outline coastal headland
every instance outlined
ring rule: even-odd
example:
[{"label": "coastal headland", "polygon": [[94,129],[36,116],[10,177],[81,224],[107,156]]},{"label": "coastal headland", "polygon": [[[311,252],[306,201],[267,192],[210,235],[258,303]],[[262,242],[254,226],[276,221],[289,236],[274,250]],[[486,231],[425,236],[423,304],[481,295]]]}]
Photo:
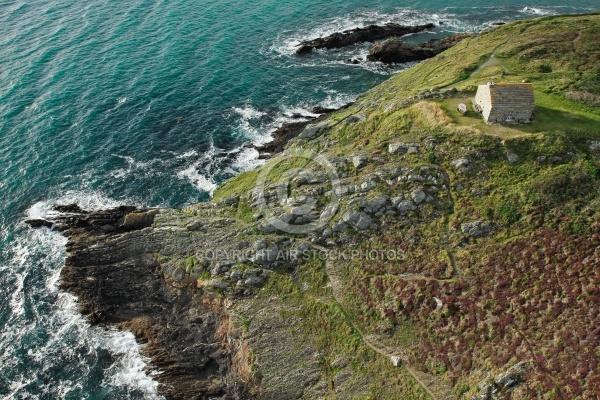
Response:
[{"label": "coastal headland", "polygon": [[[67,256],[59,287],[78,296],[81,311],[94,324],[111,324],[133,332],[158,374],[160,393],[169,399],[496,399],[596,399],[600,385],[600,268],[600,14],[555,16],[509,23],[468,37],[367,92],[350,105],[297,128],[265,153],[271,157],[258,169],[241,174],[217,188],[213,200],[182,209],[137,209],[130,207],[90,212],[73,205],[58,206],[55,219],[28,221],[33,226],[60,230],[68,239]],[[532,82],[535,92],[535,117],[531,124],[487,125],[469,105],[478,85],[488,82]],[[470,107],[464,115],[456,109],[462,102]]]}]

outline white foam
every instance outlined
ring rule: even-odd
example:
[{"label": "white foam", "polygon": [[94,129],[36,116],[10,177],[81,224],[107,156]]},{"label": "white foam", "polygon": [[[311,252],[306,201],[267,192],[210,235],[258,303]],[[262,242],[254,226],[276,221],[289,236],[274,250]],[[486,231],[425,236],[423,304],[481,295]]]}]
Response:
[{"label": "white foam", "polygon": [[[288,31],[277,37],[270,47],[260,50],[265,53],[280,58],[286,58],[282,68],[307,68],[314,67],[318,68],[329,67],[339,69],[342,65],[346,68],[357,68],[381,75],[388,76],[401,71],[416,63],[398,64],[387,64],[366,61],[372,43],[361,43],[339,49],[315,50],[312,55],[299,57],[295,54],[296,50],[301,42],[327,36],[333,33],[374,24],[379,25],[390,23],[396,23],[406,25],[418,25],[434,23],[440,26],[433,31],[426,31],[418,33],[404,35],[404,37],[415,36],[428,36],[440,30],[452,32],[480,31],[489,27],[489,23],[469,22],[461,15],[448,12],[429,13],[424,11],[407,8],[399,8],[393,13],[381,13],[372,11],[358,12],[327,20],[314,26],[295,31]],[[347,60],[356,60],[362,61],[356,64],[348,63]],[[438,24],[443,21],[443,25]]]},{"label": "white foam", "polygon": [[[314,113],[308,109],[301,105],[296,106],[291,106],[293,107],[283,106],[282,109],[282,113],[284,117],[290,119],[296,116],[301,116],[309,118],[314,118],[319,117],[320,114]],[[306,118],[302,119],[303,118],[294,118],[294,120],[299,121],[307,120]]]},{"label": "white foam", "polygon": [[107,379],[102,382],[101,386],[130,387],[140,388],[147,397],[156,397],[156,393],[158,388],[158,383],[150,377],[158,374],[157,370],[151,375],[146,374],[148,358],[139,356],[139,347],[133,334],[129,332],[121,332],[114,330],[106,332],[107,338],[104,344],[111,352],[112,354],[119,355],[119,361],[108,372],[110,373]]},{"label": "white foam", "polygon": [[144,162],[140,161],[136,161],[133,157],[129,156],[124,156],[116,154],[112,154],[112,156],[125,160],[128,164],[126,168],[120,168],[113,171],[110,174],[113,178],[118,179],[122,178],[132,173],[135,173],[137,177],[141,175],[146,176],[154,176],[163,174],[163,168],[153,168],[155,164],[160,164],[161,166],[166,162],[161,159],[155,159]]},{"label": "white foam", "polygon": [[[310,105],[302,103],[293,106],[281,105],[278,113],[274,115],[259,110],[248,104],[242,107],[232,109],[239,116],[236,128],[241,138],[249,141],[256,145],[262,145],[273,140],[272,135],[277,129],[288,123],[303,122],[315,118],[321,115],[310,111]],[[231,167],[233,171],[222,171],[230,175],[241,172],[248,171],[263,165],[265,161],[258,159],[259,153],[255,148],[240,146],[227,154],[238,153]],[[334,90],[325,90],[328,96],[316,105],[325,108],[337,109],[355,100],[356,95],[339,93]],[[195,165],[191,165],[185,170],[178,173],[189,178],[198,179],[196,172]],[[212,186],[212,180],[208,184]]]},{"label": "white foam", "polygon": [[177,154],[179,153],[173,153],[177,159],[185,159],[193,157],[198,155],[198,153],[197,151],[192,149],[183,153]]},{"label": "white foam", "polygon": [[236,158],[233,164],[233,168],[234,168],[239,172],[243,172],[252,170],[264,164],[265,160],[258,159],[259,153],[256,149],[252,148],[244,148]]},{"label": "white foam", "polygon": [[204,163],[202,163],[201,161],[193,163],[184,169],[177,172],[176,176],[181,179],[186,179],[193,185],[199,189],[208,193],[212,196],[212,194],[217,187],[217,185],[211,177],[208,177],[203,174],[199,172],[199,166]]},{"label": "white foam", "polygon": [[267,115],[267,113],[265,112],[260,111],[254,108],[251,105],[247,104],[242,107],[235,107],[234,106],[233,111],[241,116],[243,120],[248,120],[260,118]]},{"label": "white foam", "polygon": [[334,90],[326,90],[327,96],[325,99],[319,102],[319,106],[326,108],[336,109],[341,107],[356,100],[356,96],[352,94],[344,93],[340,93]]},{"label": "white foam", "polygon": [[186,159],[193,158],[191,162],[179,170],[175,174],[177,178],[186,180],[198,189],[207,193],[211,196],[218,186],[215,180],[215,173],[219,173],[221,168],[220,164],[223,159],[223,152],[221,152],[211,143],[208,149],[201,153],[194,151],[189,153]]},{"label": "white foam", "polygon": [[[268,52],[280,57],[287,56],[294,56],[297,49],[301,42],[328,36],[334,33],[367,26],[372,24],[379,25],[390,23],[396,23],[404,25],[420,25],[430,23],[438,25],[437,30],[442,30],[448,32],[479,32],[488,28],[494,20],[487,20],[485,10],[512,15],[518,18],[518,13],[530,15],[548,15],[564,13],[566,8],[575,11],[582,12],[588,9],[565,6],[541,6],[517,8],[493,6],[489,7],[473,6],[473,7],[447,7],[434,12],[402,7],[390,13],[382,13],[375,11],[356,12],[322,21],[316,21],[315,25],[297,30],[289,30],[284,32],[275,39],[271,45],[263,49],[263,52]],[[310,65],[317,57],[298,57],[301,66]],[[465,8],[472,10],[482,10],[481,18],[469,18],[473,13],[464,13]],[[325,53],[331,54],[335,50],[344,56],[347,49],[329,50]],[[365,48],[369,48],[369,44],[356,46],[363,54]],[[427,32],[405,35],[405,37],[416,35],[426,35],[432,32]],[[359,67],[370,63],[360,63]],[[328,60],[321,60],[321,65]]]},{"label": "white foam", "polygon": [[553,8],[530,7],[524,7],[524,8],[520,10],[520,12],[529,14],[540,15],[551,15],[557,13],[557,11],[552,9]]},{"label": "white foam", "polygon": [[251,141],[257,144],[263,143],[269,140],[269,130],[275,130],[270,128],[265,129],[265,125],[255,121],[263,118],[268,117],[268,113],[263,111],[258,110],[249,104],[247,104],[242,107],[236,107],[232,108],[233,112],[239,116],[237,126],[238,133],[241,133],[242,137]]},{"label": "white foam", "polygon": [[[11,291],[12,291],[9,298],[9,302],[11,313],[9,320],[10,322],[21,316],[25,313],[24,301],[25,297],[24,290],[24,280],[26,276],[26,271],[24,274],[18,274],[13,276]],[[11,268],[15,268],[17,270],[22,270],[30,255],[29,248],[21,243],[18,243],[13,249],[13,258],[10,263]]]},{"label": "white foam", "polygon": [[[32,386],[43,395],[50,398],[62,398],[82,389],[83,383],[67,378],[52,375],[52,384],[48,384],[39,378],[40,374],[69,360],[84,378],[96,361],[94,354],[98,349],[107,349],[116,359],[105,372],[103,385],[109,387],[126,387],[125,391],[134,390],[148,399],[158,399],[157,393],[158,383],[151,378],[155,374],[146,371],[148,360],[140,355],[140,349],[131,333],[92,327],[87,322],[78,312],[76,297],[69,294],[58,292],[57,284],[64,261],[66,239],[57,232],[46,229],[33,229],[20,224],[14,227],[15,234],[2,253],[3,264],[2,283],[11,288],[8,304],[10,308],[9,329],[0,329],[0,364],[5,368],[19,367],[24,362],[30,363],[31,367],[8,383],[10,393],[7,398],[30,398]],[[109,198],[100,193],[71,191],[55,199],[37,202],[25,212],[27,218],[47,218],[53,214],[52,205],[78,203],[82,208],[90,210],[119,206],[121,202]],[[27,341],[27,360],[22,359],[20,342],[32,335],[37,336],[41,330],[46,332],[44,342]],[[80,357],[85,349],[90,357],[84,360]],[[43,312],[38,311],[37,307],[42,307]]]},{"label": "white foam", "polygon": [[343,16],[330,19],[312,27],[298,31],[289,31],[278,37],[275,41],[269,48],[272,53],[283,55],[290,55],[294,54],[300,43],[306,41],[328,36],[336,32],[341,32],[352,29],[359,28],[374,24],[379,25],[390,23],[397,23],[405,25],[419,25],[434,22],[438,22],[441,17],[437,14],[429,14],[420,10],[416,10],[408,8],[400,8],[392,13],[382,13],[375,11],[368,11],[356,12]]}]

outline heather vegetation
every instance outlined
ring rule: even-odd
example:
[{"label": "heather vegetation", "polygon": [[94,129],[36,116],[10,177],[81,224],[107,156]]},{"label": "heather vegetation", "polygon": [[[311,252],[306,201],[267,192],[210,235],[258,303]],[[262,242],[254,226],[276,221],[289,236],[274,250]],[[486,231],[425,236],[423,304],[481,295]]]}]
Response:
[{"label": "heather vegetation", "polygon": [[[353,393],[360,398],[411,398],[416,397],[488,399],[492,392],[499,398],[590,399],[600,396],[600,166],[600,69],[600,14],[580,16],[551,17],[512,23],[467,39],[442,54],[396,76],[358,99],[356,104],[333,115],[323,134],[290,141],[286,155],[299,148],[327,156],[338,169],[344,195],[332,220],[316,234],[269,234],[320,248],[357,250],[366,255],[393,249],[395,255],[319,262],[314,260],[276,267],[250,309],[268,301],[286,323],[290,338],[318,350],[318,366],[330,382],[329,399]],[[487,125],[469,106],[476,87],[488,82],[533,82],[537,104],[533,123],[525,125]],[[282,157],[270,161],[261,169],[241,175],[216,190],[216,202],[239,196],[240,201],[221,215],[242,217],[260,231],[261,222],[250,192],[262,170],[272,168],[271,182],[279,182],[289,168],[298,168],[301,163]],[[304,197],[315,196],[318,205],[333,188],[315,183],[311,193],[306,183],[295,179],[288,189],[291,199],[297,191]],[[339,359],[350,360],[346,388],[339,391]],[[395,376],[386,356],[396,356],[405,363]],[[522,371],[509,385],[505,374],[516,366]],[[455,110],[461,102],[469,105],[466,116]],[[263,383],[269,382],[267,375],[281,372],[263,371]],[[269,353],[262,349],[262,363],[268,363]],[[364,383],[375,379],[379,382],[361,390]],[[414,389],[418,382],[428,393]]]}]

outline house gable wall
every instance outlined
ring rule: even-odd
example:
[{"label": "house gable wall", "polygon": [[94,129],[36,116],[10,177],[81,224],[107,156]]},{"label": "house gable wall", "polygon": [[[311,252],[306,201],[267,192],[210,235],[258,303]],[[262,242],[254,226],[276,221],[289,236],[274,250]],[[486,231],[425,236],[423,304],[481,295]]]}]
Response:
[{"label": "house gable wall", "polygon": [[478,107],[478,111],[482,113],[484,120],[487,122],[489,115],[491,111],[491,101],[490,90],[488,85],[480,85],[476,94],[475,103]]},{"label": "house gable wall", "polygon": [[505,84],[495,85],[480,85],[475,98],[475,103],[486,122],[494,123],[515,122],[525,123],[531,120],[534,108],[533,87],[529,84]]}]

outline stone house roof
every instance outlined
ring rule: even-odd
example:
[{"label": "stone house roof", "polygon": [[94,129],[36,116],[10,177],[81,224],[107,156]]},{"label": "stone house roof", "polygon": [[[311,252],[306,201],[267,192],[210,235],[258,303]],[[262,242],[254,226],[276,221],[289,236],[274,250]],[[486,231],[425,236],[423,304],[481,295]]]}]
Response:
[{"label": "stone house roof", "polygon": [[535,105],[533,87],[531,83],[513,83],[495,84],[491,82],[486,85],[480,85],[477,92],[473,103],[476,110],[481,113],[485,121],[489,123],[499,122],[502,123],[513,123],[515,122],[526,123],[530,121],[532,117]]},{"label": "stone house roof", "polygon": [[526,109],[529,108],[533,109],[534,105],[533,85],[529,83],[517,83],[515,84],[494,84],[489,86],[492,107],[505,108],[509,109],[520,108]]}]

